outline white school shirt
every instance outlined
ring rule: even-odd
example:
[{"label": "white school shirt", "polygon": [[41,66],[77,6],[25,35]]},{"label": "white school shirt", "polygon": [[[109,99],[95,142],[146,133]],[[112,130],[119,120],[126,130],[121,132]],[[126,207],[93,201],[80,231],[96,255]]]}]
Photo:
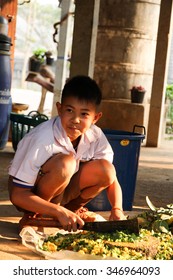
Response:
[{"label": "white school shirt", "polygon": [[33,186],[36,180],[39,171],[42,165],[53,155],[59,153],[68,154],[72,151],[76,160],[76,168],[75,172],[78,172],[80,160],[81,162],[97,159],[105,159],[111,162],[113,161],[113,151],[106,137],[102,131],[97,125],[93,125],[82,135],[76,153],[70,140],[62,126],[61,121],[59,117],[55,117],[41,124],[34,128],[27,134],[23,138],[19,143],[18,147],[11,165],[9,169],[9,175],[14,177],[27,183],[28,186]]}]

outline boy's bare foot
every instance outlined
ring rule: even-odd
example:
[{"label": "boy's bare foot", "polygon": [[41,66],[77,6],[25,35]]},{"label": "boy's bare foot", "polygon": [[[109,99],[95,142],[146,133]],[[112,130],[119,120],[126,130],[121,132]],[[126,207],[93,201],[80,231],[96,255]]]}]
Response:
[{"label": "boy's bare foot", "polygon": [[[40,214],[34,213],[24,213],[23,217],[20,219],[19,224],[19,232],[25,227],[30,225],[30,218],[36,218],[40,217]],[[34,228],[35,230],[40,232],[44,232],[44,228],[39,226]]]},{"label": "boy's bare foot", "polygon": [[88,209],[84,207],[80,207],[79,209],[74,212],[79,216],[81,216],[79,217],[85,221],[83,222],[92,222],[96,221],[97,214],[93,212],[88,210]]}]

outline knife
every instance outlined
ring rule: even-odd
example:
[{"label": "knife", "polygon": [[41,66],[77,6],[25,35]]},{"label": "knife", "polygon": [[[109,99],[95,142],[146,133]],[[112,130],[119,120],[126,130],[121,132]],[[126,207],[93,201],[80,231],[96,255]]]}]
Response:
[{"label": "knife", "polygon": [[[111,221],[101,221],[89,222],[85,222],[84,227],[83,225],[82,230],[92,231],[99,232],[110,232],[121,231],[126,230],[132,233],[139,234],[139,226],[137,217],[132,219],[123,220]],[[25,226],[29,226],[56,227],[62,228],[62,227],[58,221],[51,218],[35,218],[31,217],[29,218],[28,218],[25,224]]]}]

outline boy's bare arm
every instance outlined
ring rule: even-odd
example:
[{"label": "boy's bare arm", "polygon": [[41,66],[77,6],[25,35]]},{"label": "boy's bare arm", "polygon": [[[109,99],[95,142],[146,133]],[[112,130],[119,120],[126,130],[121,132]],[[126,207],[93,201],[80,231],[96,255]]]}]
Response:
[{"label": "boy's bare arm", "polygon": [[59,205],[50,202],[43,199],[36,195],[29,189],[28,189],[17,187],[12,184],[9,191],[10,195],[10,198],[13,204],[21,208],[31,212],[42,214],[52,217],[58,220],[61,224],[64,229],[71,228],[71,230],[75,231],[77,230],[77,226],[78,224],[81,228],[84,224],[84,222],[78,215],[71,211]]}]

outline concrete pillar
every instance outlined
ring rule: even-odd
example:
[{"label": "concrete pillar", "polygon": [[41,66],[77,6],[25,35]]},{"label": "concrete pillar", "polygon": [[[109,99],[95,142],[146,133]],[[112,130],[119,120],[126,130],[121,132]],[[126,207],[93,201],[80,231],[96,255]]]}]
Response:
[{"label": "concrete pillar", "polygon": [[148,129],[147,141],[146,145],[152,147],[157,147],[160,145],[162,133],[163,132],[162,128],[164,112],[166,84],[167,79],[168,65],[169,53],[171,42],[172,31],[173,25],[173,18],[172,14],[173,8],[173,4],[172,0],[162,0],[161,2],[159,24],[157,42],[155,63],[153,79],[152,92],[150,106]]},{"label": "concrete pillar", "polygon": [[70,75],[71,77],[78,74],[93,76],[95,61],[95,55],[96,45],[97,33],[99,13],[100,0],[76,0],[75,2],[76,6],[75,10],[74,29],[73,37],[72,52],[71,60]]},{"label": "concrete pillar", "polygon": [[102,88],[104,99],[130,99],[130,89],[134,86],[143,86],[146,90],[144,101],[148,103],[151,95],[151,91],[153,75],[155,53],[157,36],[158,24],[160,8],[160,0],[143,1],[137,0],[133,1],[125,0],[109,0],[100,2],[100,11],[98,33],[97,40],[96,59],[94,76],[101,86]]},{"label": "concrete pillar", "polygon": [[[102,106],[103,116],[99,121],[99,125],[104,128],[109,128],[117,130],[123,130],[132,131],[134,125],[145,126],[146,130],[148,126],[148,116],[151,93],[154,65],[160,7],[160,0],[145,1],[135,0],[137,1],[117,0],[108,0],[100,2],[100,10],[98,31],[94,77],[102,89],[103,95],[103,99]],[[146,92],[143,104],[131,103],[130,94],[130,88],[141,85],[146,88]]]}]

